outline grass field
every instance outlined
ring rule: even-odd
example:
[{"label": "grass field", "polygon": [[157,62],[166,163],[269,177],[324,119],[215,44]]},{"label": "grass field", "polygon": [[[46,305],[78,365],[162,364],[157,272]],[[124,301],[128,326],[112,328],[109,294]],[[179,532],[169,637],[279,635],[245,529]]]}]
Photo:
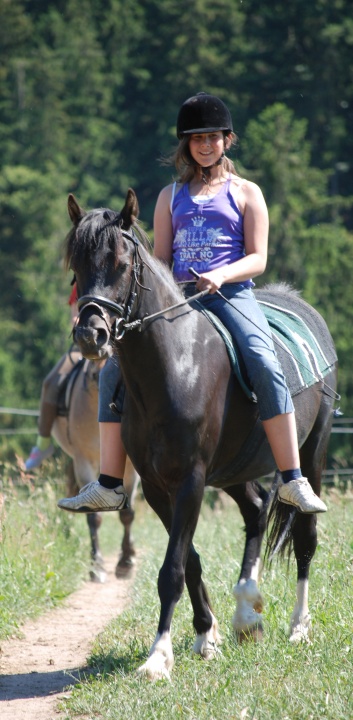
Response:
[{"label": "grass field", "polygon": [[196,536],[196,546],[202,556],[204,572],[223,640],[219,659],[206,662],[192,655],[193,634],[190,604],[186,592],[176,610],[173,625],[175,664],[171,681],[153,683],[136,677],[136,670],[146,657],[154,638],[158,621],[159,603],[156,587],[157,572],[163,558],[166,540],[165,533],[149,510],[144,507],[139,509],[136,525],[136,544],[144,549],[143,561],[135,583],[132,608],[113,623],[97,641],[91,660],[98,673],[75,690],[66,704],[67,717],[114,719],[132,718],[141,720],[177,718],[192,720],[303,720],[327,718],[334,720],[353,718],[353,656],[352,641],[353,619],[352,603],[353,575],[353,504],[351,496],[343,497],[334,490],[328,499],[330,512],[319,520],[319,545],[312,571],[310,601],[313,624],[312,645],[290,645],[287,638],[289,619],[295,600],[295,570],[292,564],[288,573],[283,565],[276,564],[262,573],[261,589],[265,599],[265,638],[261,644],[236,645],[231,629],[231,619],[234,609],[232,587],[238,575],[243,544],[242,529],[238,511],[228,504],[215,510],[204,506]]},{"label": "grass field", "polygon": [[[289,645],[287,634],[290,615],[295,601],[295,567],[276,563],[262,571],[261,588],[265,602],[264,614],[265,634],[263,643],[237,645],[231,629],[231,620],[234,610],[232,588],[238,577],[243,546],[242,522],[236,507],[220,500],[213,509],[205,502],[194,542],[201,555],[204,573],[223,640],[219,657],[208,663],[192,655],[194,637],[190,602],[186,592],[176,609],[172,629],[175,664],[171,681],[150,682],[137,677],[136,670],[145,660],[156,633],[159,611],[159,601],[156,587],[158,570],[163,560],[167,539],[161,524],[143,501],[138,502],[134,534],[141,558],[129,608],[96,640],[90,663],[95,671],[72,691],[62,707],[67,720],[127,720],[177,719],[198,720],[349,720],[353,717],[353,617],[352,602],[353,580],[353,495],[332,489],[325,497],[330,511],[319,518],[319,544],[312,568],[310,587],[310,607],[313,625],[312,644]],[[54,499],[62,489],[53,481],[38,487],[14,486],[8,481],[2,492],[6,497],[2,517],[3,538],[0,569],[1,591],[1,630],[3,638],[13,625],[13,601],[20,620],[25,618],[29,600],[34,614],[58,602],[87,574],[88,543],[81,541],[87,534],[83,518],[56,512]],[[106,516],[102,528],[105,553],[109,550],[109,541],[116,541],[114,518]]]}]

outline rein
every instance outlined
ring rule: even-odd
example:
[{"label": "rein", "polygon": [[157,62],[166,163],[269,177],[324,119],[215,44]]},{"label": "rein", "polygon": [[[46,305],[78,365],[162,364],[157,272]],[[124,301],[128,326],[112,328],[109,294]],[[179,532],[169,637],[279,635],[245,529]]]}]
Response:
[{"label": "rein", "polygon": [[137,328],[141,331],[143,323],[164,315],[164,314],[201,298],[208,294],[209,290],[205,290],[187,299],[186,299],[164,309],[156,312],[150,315],[147,315],[130,323],[125,324],[124,329],[126,331],[132,330]]}]

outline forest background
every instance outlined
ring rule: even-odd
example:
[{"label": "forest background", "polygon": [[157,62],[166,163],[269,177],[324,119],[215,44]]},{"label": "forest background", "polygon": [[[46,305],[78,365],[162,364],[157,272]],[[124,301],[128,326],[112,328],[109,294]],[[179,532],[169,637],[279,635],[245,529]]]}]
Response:
[{"label": "forest background", "polygon": [[[268,203],[271,224],[268,268],[256,285],[279,279],[293,284],[326,319],[337,347],[340,367],[339,388],[343,413],[353,417],[353,305],[352,301],[353,251],[353,21],[350,0],[192,0],[9,0],[0,0],[0,263],[1,270],[0,363],[0,406],[37,409],[42,380],[70,343],[70,317],[67,303],[72,275],[63,272],[62,245],[69,226],[66,195],[73,191],[83,207],[109,206],[119,211],[129,185],[137,191],[144,228],[151,230],[154,205],[160,188],[172,179],[172,170],[159,162],[176,147],[175,124],[179,104],[200,90],[218,94],[230,107],[239,141],[233,155],[238,172],[260,184]],[[34,444],[31,436],[15,436],[0,442],[2,457]],[[0,415],[0,428],[32,425],[34,420]]]}]

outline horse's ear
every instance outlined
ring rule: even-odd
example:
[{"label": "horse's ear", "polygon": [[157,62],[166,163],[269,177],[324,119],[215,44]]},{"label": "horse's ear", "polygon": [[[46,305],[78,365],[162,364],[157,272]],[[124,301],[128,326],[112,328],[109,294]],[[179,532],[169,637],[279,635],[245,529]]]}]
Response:
[{"label": "horse's ear", "polygon": [[120,218],[122,219],[123,223],[123,228],[127,230],[130,228],[137,219],[139,214],[139,207],[135,191],[129,188],[126,195],[125,204],[120,214]]},{"label": "horse's ear", "polygon": [[77,226],[82,219],[86,213],[78,204],[74,195],[70,193],[68,197],[68,212],[71,220],[74,226]]}]

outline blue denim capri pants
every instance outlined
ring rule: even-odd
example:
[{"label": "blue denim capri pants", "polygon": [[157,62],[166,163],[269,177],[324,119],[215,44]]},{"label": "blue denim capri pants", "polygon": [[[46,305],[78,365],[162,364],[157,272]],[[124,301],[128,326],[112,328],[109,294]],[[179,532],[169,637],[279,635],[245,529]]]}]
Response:
[{"label": "blue denim capri pants", "polygon": [[[258,303],[252,290],[241,283],[226,283],[219,290],[229,302],[224,301],[218,294],[209,294],[203,297],[200,301],[205,308],[213,312],[221,321],[230,333],[242,356],[251,386],[257,398],[259,413],[261,420],[268,420],[278,415],[293,412],[294,408],[283,371],[276,354],[268,322]],[[191,288],[188,286],[185,293],[189,296]]]}]

